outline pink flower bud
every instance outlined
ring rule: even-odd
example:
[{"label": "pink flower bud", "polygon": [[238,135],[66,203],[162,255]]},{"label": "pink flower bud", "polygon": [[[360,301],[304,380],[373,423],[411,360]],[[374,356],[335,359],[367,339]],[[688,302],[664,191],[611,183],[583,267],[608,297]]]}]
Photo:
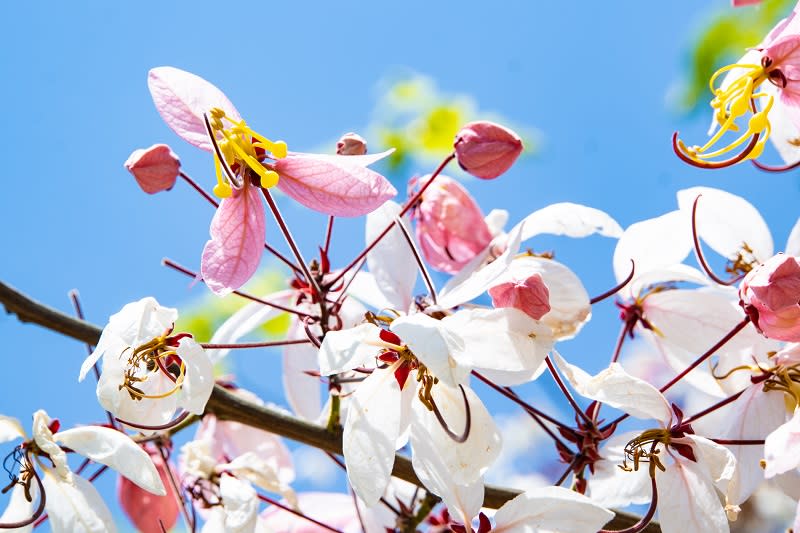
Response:
[{"label": "pink flower bud", "polygon": [[[423,255],[432,268],[446,273],[456,273],[491,243],[492,236],[478,205],[465,189],[453,179],[440,175],[424,193],[415,212],[416,222],[416,235]],[[422,185],[426,182],[429,176],[425,176],[419,180]]]},{"label": "pink flower bud", "polygon": [[118,482],[118,498],[123,509],[129,518],[141,533],[163,533],[158,521],[160,520],[168,532],[176,524],[179,512],[176,496],[167,469],[171,469],[176,479],[173,466],[167,466],[157,451],[150,449],[149,451],[167,493],[163,496],[157,496],[139,487],[121,475]]},{"label": "pink flower bud", "polygon": [[800,342],[800,263],[796,257],[778,254],[748,273],[742,282],[739,292],[742,306],[757,328],[767,337],[773,339],[794,342]]},{"label": "pink flower bud", "polygon": [[138,149],[132,153],[124,165],[127,170],[133,174],[139,185],[145,193],[152,194],[171,189],[174,185],[180,170],[180,161],[177,155],[171,151],[170,147],[164,144],[157,144],[145,149]]},{"label": "pink flower bud", "polygon": [[519,136],[511,130],[497,124],[486,121],[479,121],[466,124],[456,136],[454,146],[458,163],[467,172],[479,178],[486,179],[492,179],[498,177],[510,168],[522,151],[523,145]]},{"label": "pink flower bud", "polygon": [[490,288],[488,292],[492,298],[494,308],[513,307],[524,312],[536,320],[540,319],[551,310],[549,299],[549,291],[541,275],[537,272],[524,279],[514,279],[500,283]]},{"label": "pink flower bud", "polygon": [[355,133],[351,132],[342,136],[337,143],[337,155],[363,155],[367,153],[367,143],[362,137]]}]

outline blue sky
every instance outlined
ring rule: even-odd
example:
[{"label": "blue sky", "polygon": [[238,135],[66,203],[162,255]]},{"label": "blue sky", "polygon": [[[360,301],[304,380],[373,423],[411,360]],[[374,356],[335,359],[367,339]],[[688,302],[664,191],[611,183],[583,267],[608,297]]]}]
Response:
[{"label": "blue sky", "polygon": [[[468,183],[485,211],[497,206],[510,210],[512,223],[536,208],[558,201],[584,203],[607,211],[624,226],[674,209],[676,190],[697,185],[716,186],[746,197],[764,214],[780,250],[798,215],[800,192],[794,175],[764,175],[748,166],[711,173],[684,166],[672,155],[669,139],[676,128],[688,139],[703,139],[708,116],[680,117],[669,103],[681,75],[694,33],[723,2],[555,2],[509,1],[491,7],[484,2],[445,3],[413,0],[394,5],[354,0],[342,2],[252,4],[223,8],[220,2],[163,2],[7,3],[0,8],[7,23],[0,62],[6,80],[0,87],[3,110],[2,148],[6,192],[0,200],[3,225],[0,279],[52,305],[69,311],[68,289],[79,288],[89,320],[100,323],[127,302],[154,294],[164,305],[185,306],[205,293],[202,285],[189,290],[187,280],[159,266],[164,255],[196,268],[213,212],[182,184],[169,193],[148,198],[121,166],[132,150],[158,142],[170,143],[180,156],[185,170],[210,187],[213,178],[210,158],[177,138],[159,119],[146,88],[146,72],[154,66],[172,65],[197,73],[222,88],[253,127],[269,136],[286,140],[292,150],[309,150],[369,123],[381,80],[407,69],[432,77],[443,92],[471,94],[482,111],[498,113],[542,132],[540,150],[497,181]],[[1,356],[6,369],[0,411],[27,420],[34,409],[43,408],[68,424],[100,419],[92,385],[75,381],[85,349],[78,344],[0,315]],[[611,242],[596,237],[580,244],[542,241],[582,276],[590,293],[596,294],[611,286]],[[566,352],[601,366],[610,354],[617,327],[615,312],[611,304],[599,307],[584,337],[564,346]],[[309,256],[323,233],[322,221],[283,199],[282,208]],[[348,221],[333,236],[340,262],[357,249],[361,221]],[[268,239],[280,243],[276,227],[268,226]]]}]

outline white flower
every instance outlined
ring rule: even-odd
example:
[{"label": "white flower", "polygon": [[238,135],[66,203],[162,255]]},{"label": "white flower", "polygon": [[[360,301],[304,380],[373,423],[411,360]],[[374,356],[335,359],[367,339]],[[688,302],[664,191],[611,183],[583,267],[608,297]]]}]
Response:
[{"label": "white flower", "polygon": [[103,370],[97,386],[97,394],[100,405],[119,419],[138,429],[163,425],[169,422],[178,408],[199,415],[203,413],[214,384],[212,364],[201,346],[187,335],[170,336],[177,314],[176,309],[161,307],[154,298],[148,297],[136,302],[128,304],[119,312],[112,316],[104,329],[96,349],[83,363],[79,379],[82,380],[102,355]]}]

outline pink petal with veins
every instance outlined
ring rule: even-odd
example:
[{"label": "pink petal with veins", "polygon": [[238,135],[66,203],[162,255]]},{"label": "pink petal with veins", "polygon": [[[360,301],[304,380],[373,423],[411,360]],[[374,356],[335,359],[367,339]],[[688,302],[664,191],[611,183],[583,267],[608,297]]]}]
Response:
[{"label": "pink petal with veins", "polygon": [[337,156],[293,153],[284,158],[277,160],[274,167],[280,176],[278,187],[285,193],[307,207],[325,214],[337,216],[360,216],[371,212],[398,193],[389,181],[380,174],[365,167],[376,160],[376,156]]},{"label": "pink petal with veins", "polygon": [[201,274],[206,284],[215,294],[222,296],[241,286],[253,275],[259,265],[265,236],[265,216],[260,197],[260,189],[251,185],[246,185],[242,190],[234,190],[231,197],[223,199],[211,223],[210,231],[211,239],[205,245],[201,260]]},{"label": "pink petal with veins", "polygon": [[241,120],[237,110],[220,89],[202,78],[186,71],[172,67],[165,67],[152,68],[148,75],[148,85],[155,105],[162,118],[172,130],[189,143],[197,147],[210,152],[213,148],[206,130],[203,115],[215,107],[222,109],[233,120]]},{"label": "pink petal with veins", "polygon": [[542,278],[541,274],[537,272],[525,279],[516,279],[498,284],[490,288],[488,292],[492,298],[492,303],[495,308],[513,307],[522,311],[534,319],[539,320],[551,310],[549,299],[549,290]]}]

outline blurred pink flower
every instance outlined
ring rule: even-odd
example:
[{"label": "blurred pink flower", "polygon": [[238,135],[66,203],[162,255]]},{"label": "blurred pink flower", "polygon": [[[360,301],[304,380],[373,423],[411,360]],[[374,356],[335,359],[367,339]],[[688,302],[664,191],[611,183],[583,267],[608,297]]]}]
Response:
[{"label": "blurred pink flower", "polygon": [[123,476],[118,477],[117,493],[121,506],[130,520],[141,533],[162,533],[159,519],[167,531],[171,529],[177,521],[179,510],[174,489],[170,480],[168,469],[172,471],[173,478],[176,478],[174,466],[164,462],[157,450],[148,450],[167,493],[162,496],[157,496],[141,488]]},{"label": "blurred pink flower", "polygon": [[516,160],[522,151],[523,145],[519,136],[511,130],[497,124],[486,121],[479,121],[466,124],[457,134],[454,145],[457,160],[460,166],[467,172],[479,178],[486,179],[493,179],[507,171]]},{"label": "blurred pink flower", "polygon": [[[491,243],[492,235],[477,204],[462,185],[448,177],[440,175],[432,185],[425,191],[415,212],[416,224],[416,235],[425,259],[434,269],[449,273],[457,273]],[[419,185],[423,185],[430,176],[426,176],[418,180]],[[412,186],[418,184],[412,181]]]},{"label": "blurred pink flower", "polygon": [[742,282],[739,292],[742,306],[757,328],[768,338],[793,342],[800,341],[800,264],[796,258],[779,253],[749,272]]},{"label": "blurred pink flower", "polygon": [[144,192],[151,194],[171,189],[174,185],[180,170],[180,160],[167,144],[156,144],[148,148],[135,150],[124,164],[125,168],[134,176],[137,182]]}]

